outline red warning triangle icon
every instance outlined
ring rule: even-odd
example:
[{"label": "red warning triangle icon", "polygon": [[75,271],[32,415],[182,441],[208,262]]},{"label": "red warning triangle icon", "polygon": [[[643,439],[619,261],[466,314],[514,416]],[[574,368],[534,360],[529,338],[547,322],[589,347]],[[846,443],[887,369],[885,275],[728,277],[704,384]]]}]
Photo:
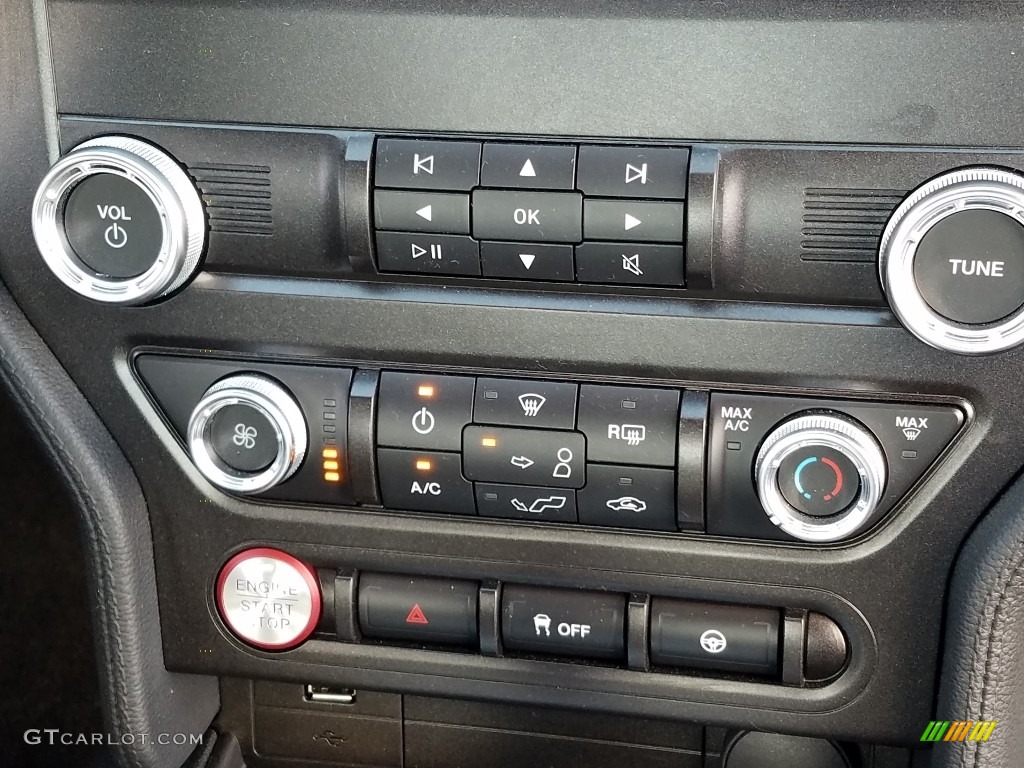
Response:
[{"label": "red warning triangle icon", "polygon": [[425,625],[429,624],[429,621],[422,610],[418,603],[414,604],[405,621],[408,624],[416,624]]}]

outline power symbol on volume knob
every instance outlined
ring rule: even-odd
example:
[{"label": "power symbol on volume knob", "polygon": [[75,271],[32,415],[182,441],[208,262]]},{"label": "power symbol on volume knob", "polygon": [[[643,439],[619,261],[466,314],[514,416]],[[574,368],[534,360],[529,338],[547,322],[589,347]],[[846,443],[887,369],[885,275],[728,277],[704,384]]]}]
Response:
[{"label": "power symbol on volume knob", "polygon": [[112,248],[119,249],[127,245],[128,239],[128,235],[124,228],[115,222],[108,227],[105,231],[105,242]]}]

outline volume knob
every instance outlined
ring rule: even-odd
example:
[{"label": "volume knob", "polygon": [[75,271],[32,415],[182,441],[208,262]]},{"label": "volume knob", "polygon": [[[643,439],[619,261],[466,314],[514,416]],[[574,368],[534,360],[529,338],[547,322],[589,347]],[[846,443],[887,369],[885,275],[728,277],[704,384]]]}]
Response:
[{"label": "volume knob", "polygon": [[57,162],[43,178],[33,204],[33,233],[42,258],[57,278],[76,293],[102,303],[133,305],[146,303],[176,290],[195,273],[204,248],[206,228],[203,206],[195,185],[179,164],[165,152],[145,142],[130,137],[112,136],[85,141]]}]

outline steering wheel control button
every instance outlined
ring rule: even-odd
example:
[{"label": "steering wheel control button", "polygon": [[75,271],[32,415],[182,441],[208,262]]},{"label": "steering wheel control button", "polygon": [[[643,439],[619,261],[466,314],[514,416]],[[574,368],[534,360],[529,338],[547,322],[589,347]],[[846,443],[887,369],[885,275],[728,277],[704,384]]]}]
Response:
[{"label": "steering wheel control button", "polygon": [[472,647],[478,645],[478,604],[479,586],[476,582],[367,573],[360,575],[358,593],[358,612],[360,631],[367,637],[390,639],[415,643],[439,644]]},{"label": "steering wheel control button", "polygon": [[143,274],[157,260],[163,241],[163,222],[159,211],[147,192],[135,182],[117,174],[99,173],[89,177],[73,188],[68,196],[64,213],[64,229],[69,245],[84,264],[100,275],[117,278],[132,278]]},{"label": "steering wheel control button", "polygon": [[480,262],[479,244],[470,237],[453,235],[404,233],[398,232],[377,232],[376,239],[378,264],[381,272],[430,273],[450,275],[479,276],[481,271]]},{"label": "steering wheel control button", "polygon": [[574,489],[582,488],[586,481],[585,459],[586,447],[584,436],[579,433],[497,427],[469,426],[463,432],[463,472],[467,479],[481,482],[544,486]]},{"label": "steering wheel control button", "polygon": [[558,382],[496,378],[478,378],[476,386],[474,418],[477,423],[568,430],[574,429],[576,420],[576,405],[578,388],[576,384]]},{"label": "steering wheel control button", "polygon": [[577,178],[577,188],[588,195],[603,197],[657,198],[682,200],[686,198],[689,157],[689,149],[658,147],[627,147],[592,145],[580,147]]},{"label": "steering wheel control button", "polygon": [[677,245],[620,242],[616,243],[586,242],[576,247],[576,272],[578,281],[584,283],[681,287],[685,286],[685,259],[683,246]]},{"label": "steering wheel control button", "polygon": [[64,284],[81,295],[100,302],[119,304],[142,304],[168,294],[184,284],[196,271],[205,245],[206,225],[202,203],[192,180],[173,158],[150,144],[132,138],[113,136],[86,141],[59,160],[43,178],[33,203],[33,230],[38,248],[49,268]]},{"label": "steering wheel control button", "polygon": [[933,347],[962,354],[984,354],[1012,348],[1024,342],[1024,175],[997,168],[975,167],[949,172],[932,180],[913,192],[893,213],[883,234],[878,258],[883,289],[895,314],[912,333]]},{"label": "steering wheel control button", "polygon": [[543,281],[554,281],[573,282],[575,274],[573,246],[566,244],[516,243],[486,241],[479,244],[483,277],[488,277]]},{"label": "steering wheel control button", "polygon": [[383,372],[380,378],[377,421],[377,441],[380,446],[391,447],[456,451],[461,449],[463,428],[473,420],[474,378],[466,377],[389,372]]},{"label": "steering wheel control button", "polygon": [[485,517],[526,520],[544,522],[574,523],[578,522],[576,495],[574,491],[561,488],[546,488],[526,486],[475,483],[477,510],[479,515]]},{"label": "steering wheel control button", "polygon": [[484,143],[481,173],[481,185],[486,187],[564,190],[574,189],[576,156],[576,147],[571,145],[548,145],[505,143]]},{"label": "steering wheel control button", "polygon": [[465,191],[472,189],[478,184],[481,155],[481,145],[475,142],[435,141],[408,139],[379,139],[377,143],[374,182],[379,187]]},{"label": "steering wheel control button", "polygon": [[586,199],[583,209],[583,232],[587,240],[648,241],[678,243],[683,242],[683,229],[685,217],[685,207],[683,203],[663,202],[642,202]]},{"label": "steering wheel control button", "polygon": [[587,437],[587,461],[607,463],[675,467],[676,459],[680,396],[677,390],[595,385],[580,385],[578,428]]},{"label": "steering wheel control button", "polygon": [[652,663],[661,666],[684,667],[769,676],[777,674],[780,630],[780,614],[777,610],[678,600],[655,597],[651,602],[650,650]]},{"label": "steering wheel control button", "polygon": [[586,487],[578,492],[579,521],[583,524],[649,530],[676,531],[678,526],[675,499],[676,475],[673,470],[641,467],[590,464],[587,469],[588,475]]},{"label": "steering wheel control button", "polygon": [[813,517],[829,517],[845,510],[858,498],[860,491],[860,482],[856,464],[845,453],[829,448],[818,448],[812,445],[798,449],[788,454],[779,466],[778,475],[779,488],[784,498],[790,505],[804,514]]},{"label": "steering wheel control button", "polygon": [[379,190],[374,193],[374,209],[375,221],[377,229],[456,234],[468,234],[470,230],[470,217],[469,196],[443,193]]},{"label": "steering wheel control button", "polygon": [[1020,221],[1000,212],[989,210],[969,210],[944,217],[928,231],[918,244],[914,267],[914,276],[918,291],[930,307],[952,321],[969,325],[981,325],[995,322],[1012,314],[1024,304],[1024,226]]},{"label": "steering wheel control button", "polygon": [[877,509],[887,481],[887,464],[885,454],[872,433],[860,424],[845,416],[829,413],[807,413],[791,419],[776,427],[765,439],[758,452],[754,470],[758,495],[766,513],[772,522],[784,531],[801,540],[823,542],[844,539],[860,530]]},{"label": "steering wheel control button", "polygon": [[211,386],[193,410],[187,428],[187,443],[192,460],[203,475],[212,483],[225,490],[248,494],[265,492],[291,477],[301,466],[309,445],[308,431],[302,411],[289,391],[276,381],[262,374],[244,373],[229,376]]},{"label": "steering wheel control button", "polygon": [[626,595],[601,592],[575,591],[526,586],[506,585],[502,591],[502,608],[501,629],[504,646],[509,650],[583,658],[620,659],[625,655],[625,625]]},{"label": "steering wheel control button", "polygon": [[473,232],[475,238],[488,240],[578,243],[582,238],[582,195],[574,192],[539,192],[492,190],[477,190],[472,194]]},{"label": "steering wheel control button", "polygon": [[322,598],[318,579],[313,569],[285,552],[270,548],[256,548],[244,551],[234,556],[223,566],[216,581],[215,598],[219,614],[230,631],[243,642],[262,650],[288,650],[301,645],[314,631],[320,619],[322,608]]},{"label": "steering wheel control button", "polygon": [[381,491],[383,503],[388,509],[472,515],[476,513],[473,486],[463,478],[459,453],[398,450],[381,448],[377,451]]}]

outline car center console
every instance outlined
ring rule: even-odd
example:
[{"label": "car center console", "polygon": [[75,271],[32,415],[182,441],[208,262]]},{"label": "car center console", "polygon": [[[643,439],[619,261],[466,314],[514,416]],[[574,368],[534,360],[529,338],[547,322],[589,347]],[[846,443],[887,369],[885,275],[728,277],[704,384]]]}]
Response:
[{"label": "car center console", "polygon": [[[0,241],[0,270],[14,297],[104,422],[135,471],[149,510],[163,661],[169,671],[223,679],[223,723],[247,721],[253,755],[288,759],[290,744],[268,720],[309,705],[278,698],[310,686],[406,698],[406,710],[369,710],[369,719],[455,718],[455,700],[700,724],[719,739],[684,747],[718,761],[734,731],[751,730],[845,741],[845,765],[873,765],[849,744],[913,746],[934,713],[946,584],[962,540],[1024,463],[1019,370],[1024,340],[1024,156],[1018,122],[977,121],[961,107],[964,90],[998,104],[1006,94],[952,43],[958,18],[846,9],[871,35],[795,5],[778,18],[750,3],[711,11],[699,4],[589,9],[572,20],[538,4],[520,12],[266,2],[204,15],[189,4],[59,2],[45,4],[54,89],[49,154],[16,189],[17,242]],[[883,104],[859,64],[866,56],[923,86],[950,75],[942,108],[925,107],[902,92]],[[981,3],[968,32],[986,40],[1006,34],[1005,18]],[[925,62],[890,61],[895,40],[912,38]],[[207,45],[170,34],[197,25]],[[712,99],[681,71],[716,84]],[[745,62],[752,56],[765,67],[763,84]]]}]

